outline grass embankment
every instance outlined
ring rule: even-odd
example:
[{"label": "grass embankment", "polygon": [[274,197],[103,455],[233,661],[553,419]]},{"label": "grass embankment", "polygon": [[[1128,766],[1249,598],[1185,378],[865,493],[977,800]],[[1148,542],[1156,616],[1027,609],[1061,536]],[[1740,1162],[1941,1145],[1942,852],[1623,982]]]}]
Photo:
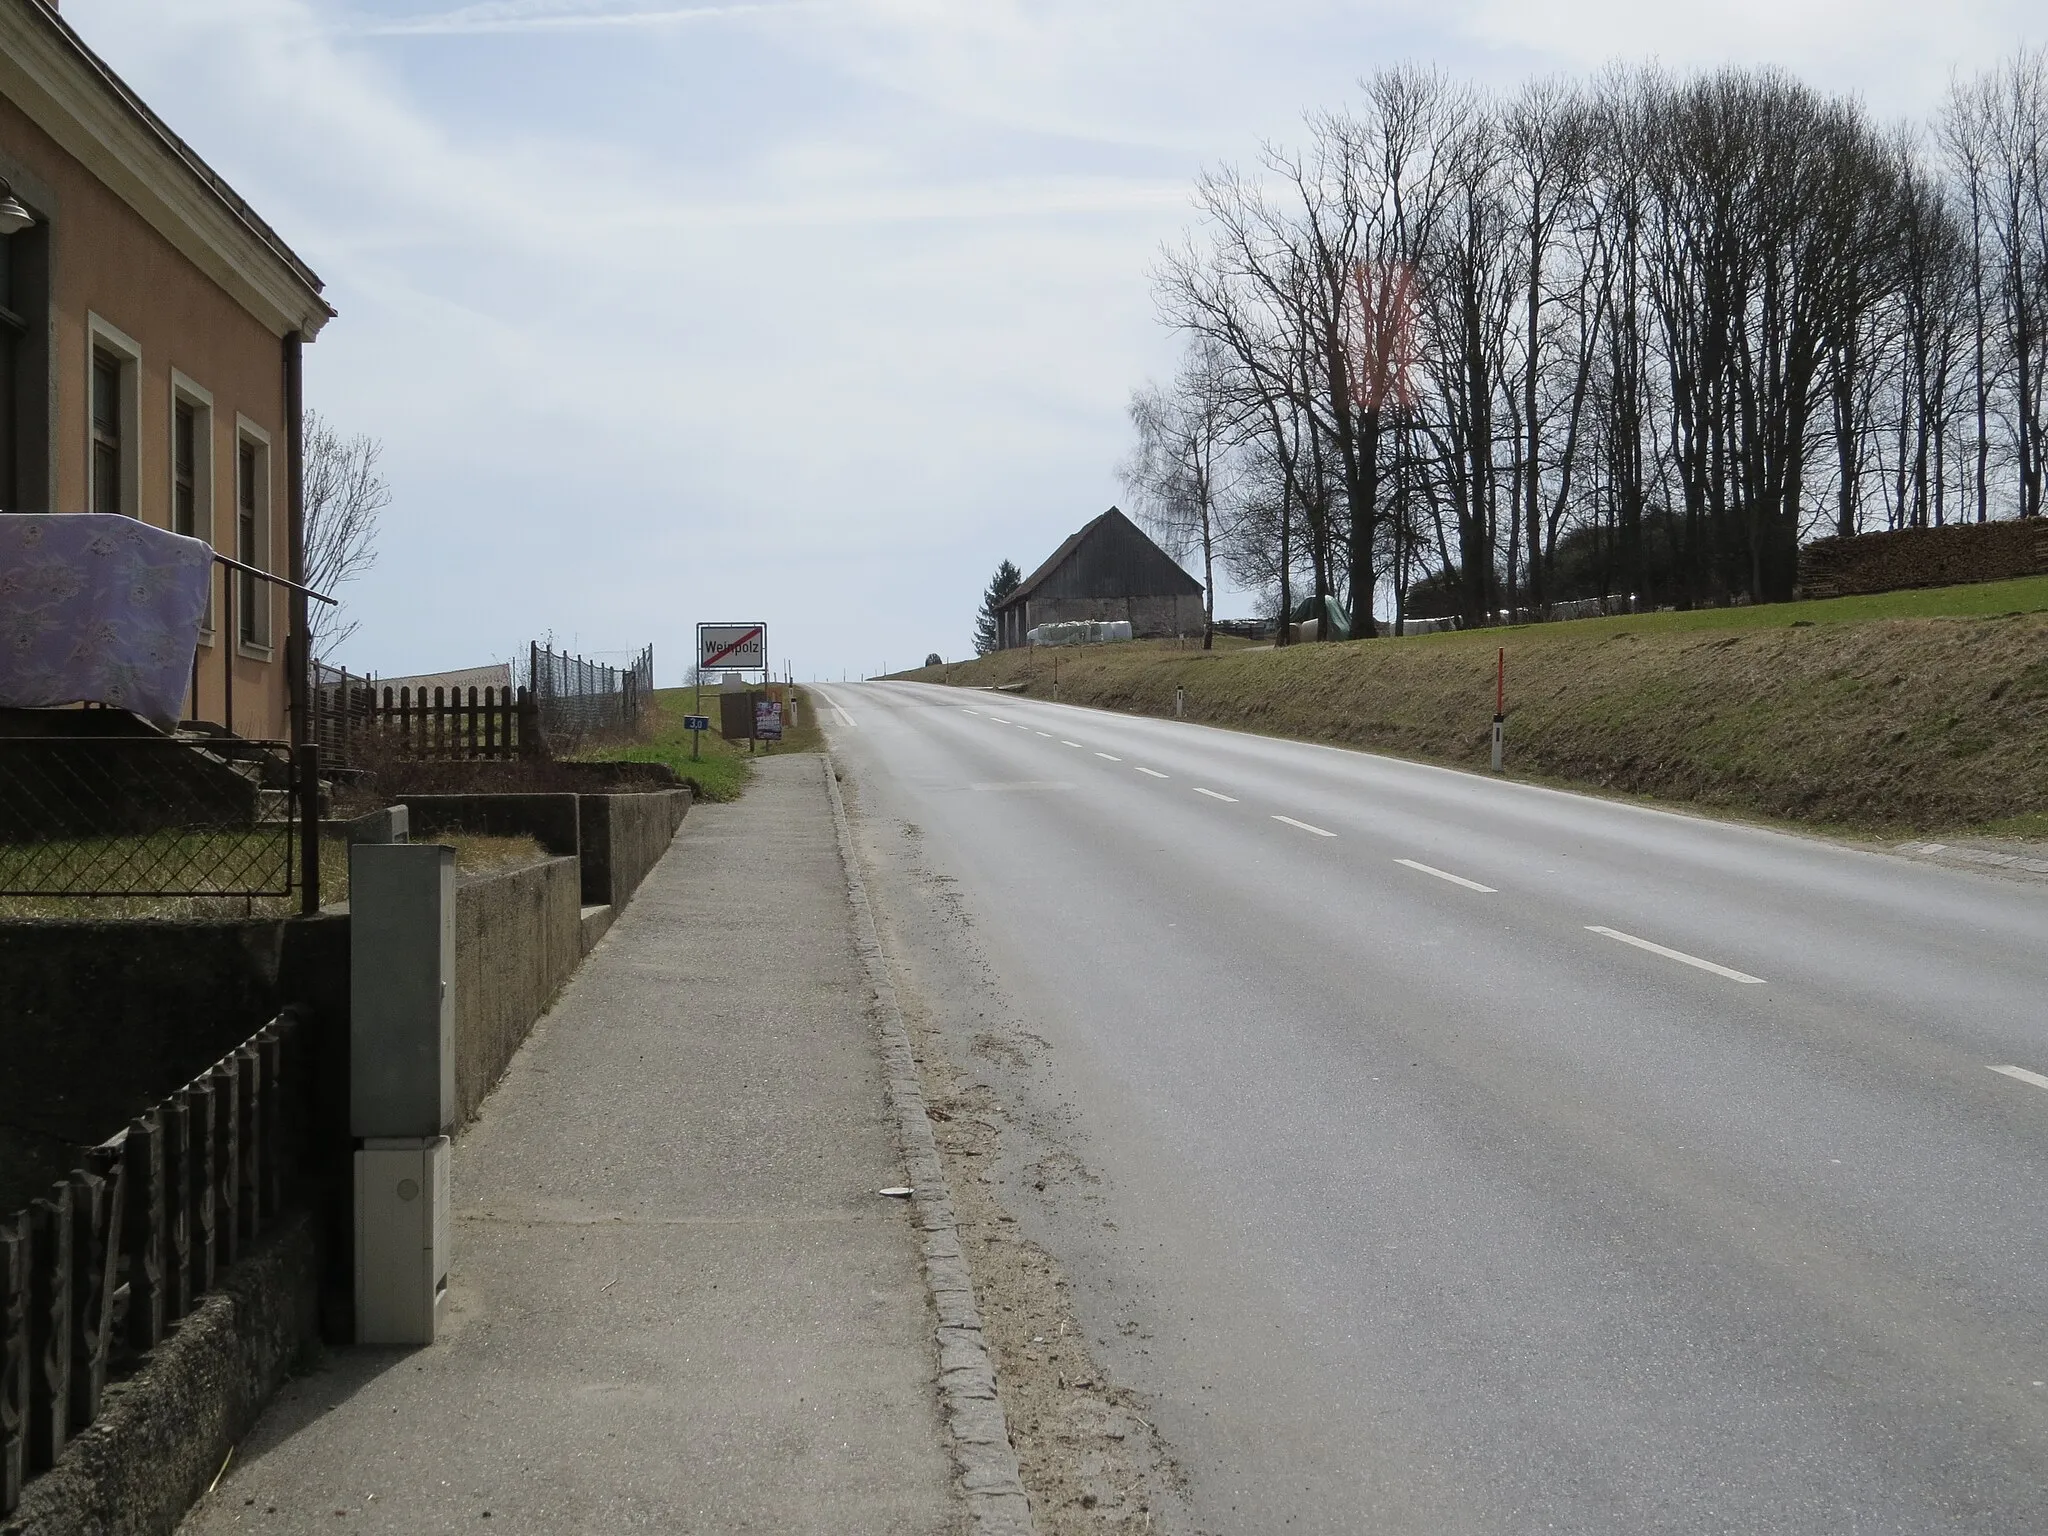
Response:
[{"label": "grass embankment", "polygon": [[971,687],[1023,683],[1032,697],[1050,697],[1055,659],[1061,700],[1151,715],[1169,715],[1179,686],[1192,720],[1481,768],[1488,762],[1496,648],[1507,649],[1509,767],[1515,775],[1849,830],[1886,833],[1975,831],[2025,836],[2048,834],[2048,577],[1804,603],[1622,617],[1376,641],[1198,652],[1160,641],[1007,653],[898,675]]},{"label": "grass embankment", "polygon": [[[625,746],[611,745],[593,753],[606,759],[666,764],[694,786],[699,799],[727,802],[738,798],[752,773],[747,741],[727,742],[715,729],[719,714],[719,695],[709,687],[702,692],[703,713],[712,718],[714,729],[702,733],[700,755],[692,761],[692,734],[683,728],[682,719],[697,711],[698,691],[690,687],[655,690],[652,696],[658,712],[651,737]],[[791,727],[786,718],[784,740],[779,744],[756,744],[752,757],[770,753],[821,751],[824,740],[815,720],[813,702],[803,688],[796,693],[796,724]]]}]

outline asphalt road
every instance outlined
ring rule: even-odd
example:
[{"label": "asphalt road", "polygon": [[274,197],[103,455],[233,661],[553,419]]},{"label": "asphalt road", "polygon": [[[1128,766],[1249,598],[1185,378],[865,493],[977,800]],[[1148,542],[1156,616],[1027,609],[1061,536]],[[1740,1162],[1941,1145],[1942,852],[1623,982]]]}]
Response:
[{"label": "asphalt road", "polygon": [[826,688],[831,738],[870,817],[916,825],[920,855],[969,917],[999,987],[1047,1046],[1032,1070],[1005,1081],[1023,1118],[1064,1125],[1090,1180],[1086,1200],[1026,1205],[1028,1221],[1073,1275],[1090,1340],[1139,1393],[1186,1471],[1198,1529],[1406,1532],[2048,1532],[2048,889],[1773,833],[1307,744],[959,690],[874,683]]}]

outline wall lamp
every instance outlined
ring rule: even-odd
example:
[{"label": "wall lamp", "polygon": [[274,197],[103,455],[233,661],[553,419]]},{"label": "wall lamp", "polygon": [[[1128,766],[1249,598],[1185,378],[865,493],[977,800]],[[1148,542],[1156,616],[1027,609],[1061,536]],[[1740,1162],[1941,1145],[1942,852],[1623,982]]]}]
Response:
[{"label": "wall lamp", "polygon": [[37,222],[34,215],[15,197],[11,183],[0,177],[0,236],[10,236],[30,227]]}]

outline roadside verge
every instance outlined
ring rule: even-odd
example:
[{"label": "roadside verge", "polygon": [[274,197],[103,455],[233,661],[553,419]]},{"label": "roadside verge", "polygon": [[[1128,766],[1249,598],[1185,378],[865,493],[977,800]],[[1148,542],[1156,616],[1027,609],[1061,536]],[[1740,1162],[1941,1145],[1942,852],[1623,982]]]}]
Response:
[{"label": "roadside verge", "polygon": [[959,1236],[958,1226],[910,1042],[881,947],[847,818],[834,761],[826,757],[825,773],[852,917],[854,943],[871,992],[888,1087],[920,1229],[926,1280],[937,1312],[940,1383],[960,1484],[977,1536],[1029,1536],[1031,1518]]}]

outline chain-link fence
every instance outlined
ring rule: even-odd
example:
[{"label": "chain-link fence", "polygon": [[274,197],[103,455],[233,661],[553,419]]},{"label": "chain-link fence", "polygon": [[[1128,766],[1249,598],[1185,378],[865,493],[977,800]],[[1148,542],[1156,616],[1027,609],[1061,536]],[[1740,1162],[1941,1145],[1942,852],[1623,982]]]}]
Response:
[{"label": "chain-link fence", "polygon": [[559,749],[593,737],[634,734],[639,728],[644,710],[650,707],[653,684],[653,646],[646,646],[629,667],[620,668],[593,662],[536,642],[530,645],[524,679],[538,709],[541,727],[550,744]]},{"label": "chain-link fence", "polygon": [[77,897],[150,896],[286,896],[295,888],[298,788],[296,760],[288,744],[226,737],[88,736],[0,736],[0,896]]}]

